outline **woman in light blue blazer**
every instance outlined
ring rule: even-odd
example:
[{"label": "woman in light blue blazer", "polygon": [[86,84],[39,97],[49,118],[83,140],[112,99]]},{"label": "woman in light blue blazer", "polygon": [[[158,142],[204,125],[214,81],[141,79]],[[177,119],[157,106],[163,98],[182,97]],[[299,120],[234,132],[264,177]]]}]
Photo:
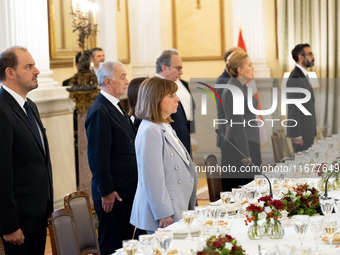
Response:
[{"label": "woman in light blue blazer", "polygon": [[194,208],[196,202],[197,176],[193,163],[189,154],[170,125],[171,120],[170,115],[177,111],[179,99],[176,94],[177,86],[174,82],[156,77],[152,77],[145,80],[142,84],[139,90],[137,104],[135,109],[135,113],[138,118],[142,119],[135,141],[135,145],[138,169],[138,183],[133,205],[131,216],[130,223],[140,229],[145,230],[150,234],[159,228],[163,228],[181,219],[181,213],[186,210]]}]

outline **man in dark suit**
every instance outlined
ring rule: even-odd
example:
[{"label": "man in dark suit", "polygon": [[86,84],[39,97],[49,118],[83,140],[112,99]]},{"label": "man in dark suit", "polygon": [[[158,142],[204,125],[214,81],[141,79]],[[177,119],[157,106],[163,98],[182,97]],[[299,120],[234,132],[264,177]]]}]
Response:
[{"label": "man in dark suit", "polygon": [[[299,109],[293,104],[288,104],[288,119],[294,119],[298,124],[294,127],[287,127],[287,136],[291,137],[293,145],[294,151],[298,152],[306,150],[311,147],[314,141],[316,134],[316,122],[314,100],[314,95],[313,91],[308,75],[307,68],[314,66],[314,56],[311,48],[309,44],[298,44],[292,51],[292,56],[296,63],[296,66],[291,73],[287,81],[287,87],[291,87],[302,88],[307,89],[311,94],[311,99],[307,102],[302,105],[309,111],[311,115],[306,115]],[[298,99],[305,96],[300,93],[288,93],[286,98],[294,99]],[[289,125],[290,126],[294,125],[294,123],[290,122]]]},{"label": "man in dark suit", "polygon": [[0,80],[3,85],[0,91],[0,203],[0,236],[3,237],[6,254],[31,255],[43,255],[45,249],[47,220],[48,214],[52,212],[53,206],[52,174],[47,137],[36,106],[27,96],[28,92],[38,87],[38,78],[39,72],[31,55],[25,48],[16,46],[4,50],[0,55]]},{"label": "man in dark suit", "polygon": [[178,90],[176,93],[181,100],[178,105],[177,113],[171,115],[171,119],[175,121],[170,123],[179,138],[189,153],[191,154],[190,127],[190,121],[193,121],[193,106],[188,84],[182,80],[180,80],[180,76],[183,74],[183,70],[182,61],[180,56],[177,50],[173,49],[169,50],[164,50],[158,58],[156,62],[156,75],[162,78],[170,80],[175,82],[178,86]]},{"label": "man in dark suit", "polygon": [[111,254],[117,249],[122,247],[122,241],[126,239],[131,239],[133,234],[133,226],[129,224],[133,200],[137,185],[137,167],[134,143],[136,132],[126,113],[121,107],[119,99],[127,90],[129,82],[126,78],[127,74],[123,64],[119,62],[106,61],[102,64],[98,72],[98,83],[101,88],[100,93],[90,108],[88,112],[85,124],[88,141],[88,159],[91,171],[93,175],[92,180],[92,194],[94,202],[94,206],[99,220],[99,244],[102,255]]}]

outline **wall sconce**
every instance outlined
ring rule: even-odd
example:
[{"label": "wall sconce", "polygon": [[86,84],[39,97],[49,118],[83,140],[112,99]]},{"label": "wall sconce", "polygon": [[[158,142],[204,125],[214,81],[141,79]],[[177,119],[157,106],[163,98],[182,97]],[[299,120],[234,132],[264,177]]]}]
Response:
[{"label": "wall sconce", "polygon": [[96,36],[97,32],[97,26],[95,13],[96,13],[98,8],[96,3],[91,0],[72,0],[71,12],[72,18],[72,25],[74,28],[73,32],[79,31],[78,44],[84,53],[84,50],[88,49],[88,37],[91,35]]}]

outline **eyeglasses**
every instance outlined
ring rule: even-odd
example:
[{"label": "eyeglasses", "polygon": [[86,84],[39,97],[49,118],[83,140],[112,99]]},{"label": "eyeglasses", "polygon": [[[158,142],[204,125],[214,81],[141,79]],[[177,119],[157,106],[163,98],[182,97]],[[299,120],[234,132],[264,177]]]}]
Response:
[{"label": "eyeglasses", "polygon": [[177,69],[178,72],[182,70],[184,68],[181,66],[170,66],[172,67],[176,69]]},{"label": "eyeglasses", "polygon": [[310,57],[314,56],[313,52],[308,52],[310,53],[304,53],[303,56],[310,56]]}]

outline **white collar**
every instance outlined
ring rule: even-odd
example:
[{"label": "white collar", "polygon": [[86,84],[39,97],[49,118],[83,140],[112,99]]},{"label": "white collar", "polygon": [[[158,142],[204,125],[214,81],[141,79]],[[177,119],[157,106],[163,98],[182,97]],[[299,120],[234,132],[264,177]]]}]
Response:
[{"label": "white collar", "polygon": [[5,90],[12,96],[14,97],[14,98],[21,107],[22,108],[23,108],[25,101],[25,99],[17,93],[11,89],[7,87],[4,85],[2,85]]},{"label": "white collar", "polygon": [[295,65],[300,69],[301,69],[301,70],[306,77],[307,77],[308,73],[308,72],[305,68],[298,64]]},{"label": "white collar", "polygon": [[114,105],[118,105],[119,99],[117,99],[117,98],[102,90],[101,91],[100,93],[106,98]]}]

